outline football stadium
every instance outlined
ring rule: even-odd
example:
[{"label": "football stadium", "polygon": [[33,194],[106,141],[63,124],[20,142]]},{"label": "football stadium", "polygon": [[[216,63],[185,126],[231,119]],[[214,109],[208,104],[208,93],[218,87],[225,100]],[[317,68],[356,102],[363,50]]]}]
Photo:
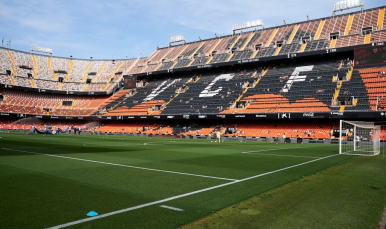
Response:
[{"label": "football stadium", "polygon": [[52,49],[31,44],[31,50],[18,50],[2,45],[0,52],[0,228],[293,228],[386,228],[386,159],[385,154],[386,112],[386,6],[365,9],[363,2],[348,0],[334,4],[333,14],[321,18],[268,27],[260,20],[234,25],[231,34],[186,42],[183,35],[171,36],[166,47],[158,47],[147,57],[119,59],[84,59],[54,56]]}]

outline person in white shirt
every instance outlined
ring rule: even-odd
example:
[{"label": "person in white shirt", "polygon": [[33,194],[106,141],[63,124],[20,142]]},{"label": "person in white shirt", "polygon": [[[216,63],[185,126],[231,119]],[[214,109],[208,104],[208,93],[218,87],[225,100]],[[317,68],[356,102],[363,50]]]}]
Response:
[{"label": "person in white shirt", "polygon": [[220,131],[217,131],[217,140],[219,144],[221,140],[221,135]]}]

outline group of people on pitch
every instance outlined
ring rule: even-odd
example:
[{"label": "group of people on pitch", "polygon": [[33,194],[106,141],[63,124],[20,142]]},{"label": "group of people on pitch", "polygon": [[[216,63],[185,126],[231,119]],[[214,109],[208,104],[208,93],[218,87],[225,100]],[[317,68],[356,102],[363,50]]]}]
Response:
[{"label": "group of people on pitch", "polygon": [[82,129],[79,125],[79,127],[75,127],[71,126],[68,130],[68,134],[70,135],[71,134],[71,130],[75,131],[74,132],[74,136],[75,135],[78,133],[79,136],[82,131]]}]

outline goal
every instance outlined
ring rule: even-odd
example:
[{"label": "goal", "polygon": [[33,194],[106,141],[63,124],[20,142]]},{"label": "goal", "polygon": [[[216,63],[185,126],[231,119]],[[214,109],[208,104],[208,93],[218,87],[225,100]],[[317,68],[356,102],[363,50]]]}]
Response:
[{"label": "goal", "polygon": [[372,156],[380,154],[380,132],[381,128],[373,122],[357,121],[352,121],[340,120],[339,145],[339,154],[360,155],[365,155]]}]

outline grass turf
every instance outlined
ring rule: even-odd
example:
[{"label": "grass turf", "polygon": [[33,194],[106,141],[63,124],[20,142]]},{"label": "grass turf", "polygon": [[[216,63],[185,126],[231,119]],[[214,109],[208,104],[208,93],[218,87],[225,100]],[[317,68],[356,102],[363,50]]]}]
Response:
[{"label": "grass turf", "polygon": [[[15,133],[1,134],[0,145],[0,196],[4,199],[0,203],[0,228],[46,228],[88,218],[86,214],[92,210],[104,214],[189,193],[191,194],[106,217],[74,225],[69,228],[175,228],[206,216],[226,207],[321,171],[344,162],[353,157],[337,155],[338,146],[324,145],[277,144],[230,141],[219,144],[204,140],[173,139],[109,136],[28,135]],[[371,187],[368,192],[385,192],[385,186],[375,182],[385,178],[385,171],[380,168],[375,176],[368,175],[365,180],[355,178],[362,173],[371,174],[375,172],[364,170],[352,175],[351,180],[346,176],[331,182],[338,187],[343,181]],[[363,214],[372,216],[357,225],[371,225],[381,213],[380,206],[386,204],[384,198],[364,192],[362,196],[355,196],[345,204],[344,211],[350,210],[358,199],[369,198],[378,203],[375,207],[365,208]],[[355,157],[357,161],[370,160],[364,168],[375,166],[377,168],[386,165],[381,157]],[[321,185],[317,188],[329,198],[325,200],[326,204],[334,202],[340,197],[331,194],[332,185]],[[314,190],[310,190],[309,196],[289,197],[290,202],[307,202]],[[317,161],[251,179],[244,179],[308,162],[313,160]],[[278,207],[275,221],[287,221]],[[268,228],[270,220],[257,221],[259,228]],[[159,207],[162,205],[174,206],[185,211],[175,211]],[[312,221],[304,217],[303,224],[297,225],[311,225]],[[311,200],[309,206],[305,206],[311,216],[312,209]],[[336,211],[336,209],[325,209],[325,214]],[[285,204],[285,198],[275,203],[281,205]],[[349,218],[340,221],[343,228]],[[352,172],[358,168],[354,164]],[[300,216],[293,213],[295,219]],[[289,207],[287,210],[298,211]],[[352,173],[341,173],[348,175]]]},{"label": "grass turf", "polygon": [[184,226],[180,229],[207,228],[290,228],[376,228],[381,217],[382,211],[386,203],[386,177],[385,158],[378,157],[358,157],[318,173],[261,194],[222,210],[188,225]]}]

